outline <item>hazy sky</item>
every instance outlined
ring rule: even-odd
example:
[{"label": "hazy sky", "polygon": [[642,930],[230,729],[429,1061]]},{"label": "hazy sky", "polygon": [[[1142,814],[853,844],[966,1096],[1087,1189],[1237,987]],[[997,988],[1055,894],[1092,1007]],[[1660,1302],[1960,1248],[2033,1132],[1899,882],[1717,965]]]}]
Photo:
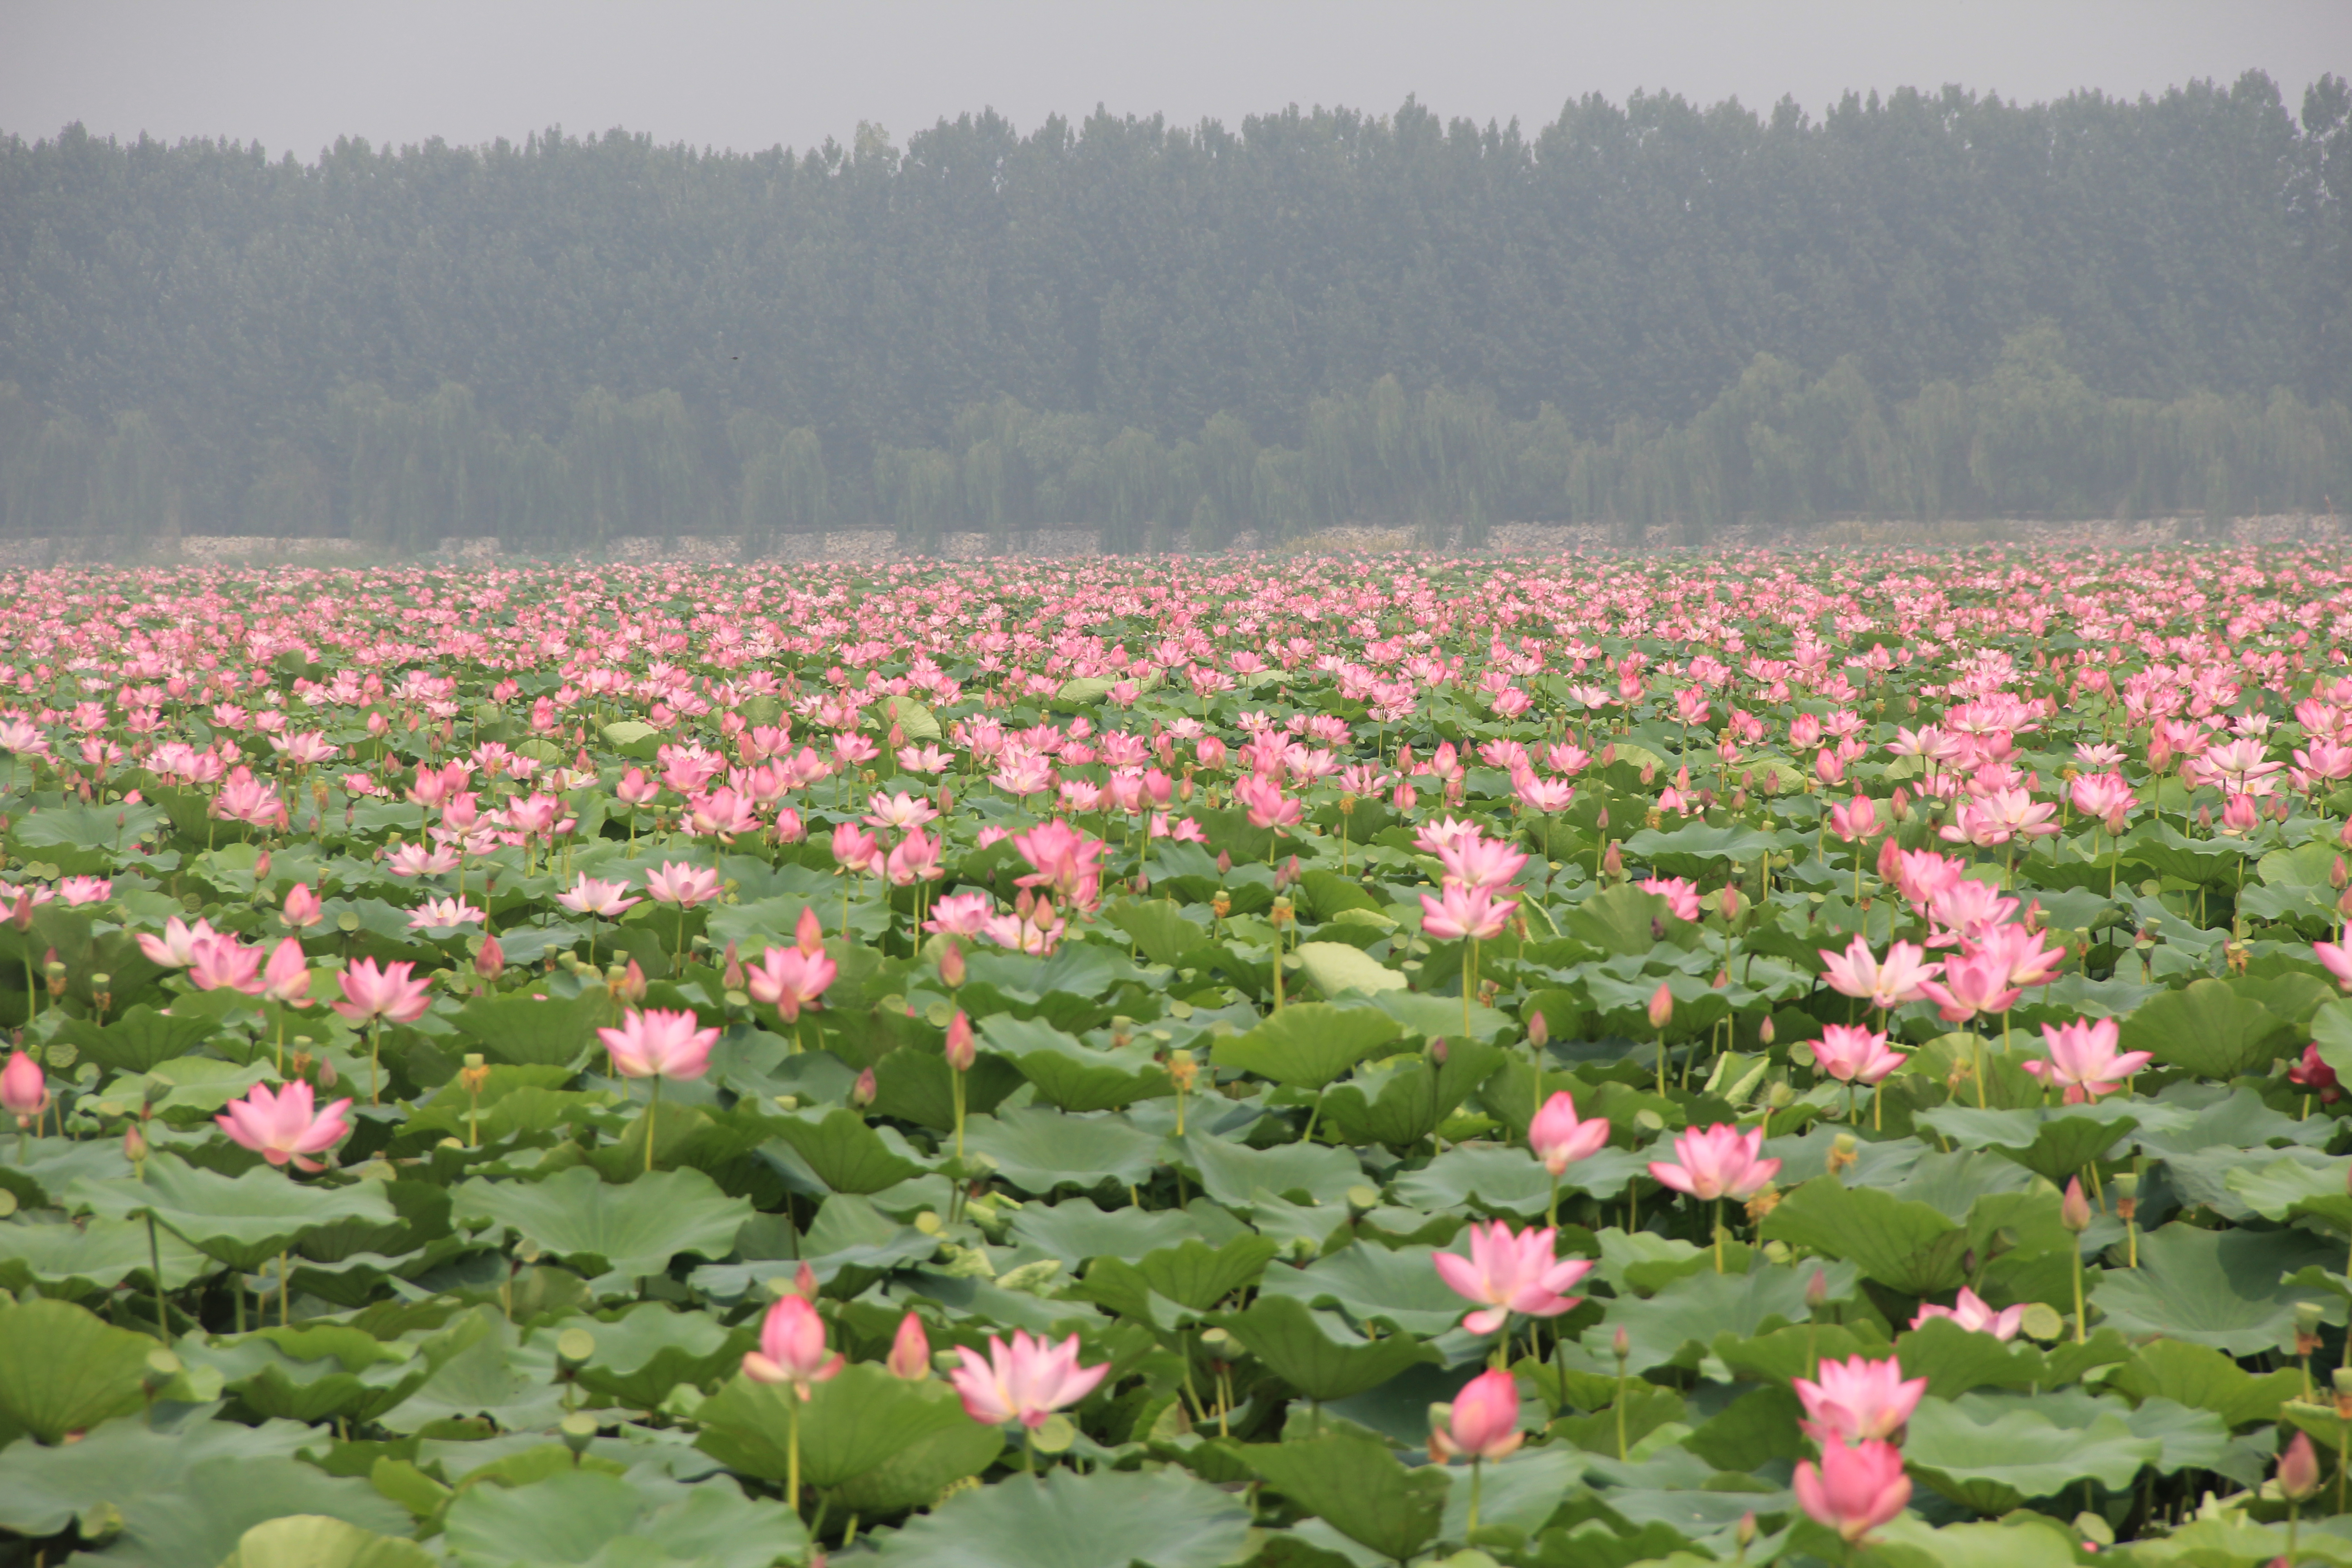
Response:
[{"label": "hazy sky", "polygon": [[1762,108],[1789,94],[1815,112],[1845,90],[1952,84],[2035,100],[2085,87],[2128,96],[2259,67],[2279,82],[2291,110],[2319,72],[2352,73],[2352,0],[1729,0],[1530,4],[1495,0],[985,0],[782,4],[550,0],[377,0],[366,5],[238,0],[0,0],[0,132],[47,138],[71,121],[112,136],[226,136],[310,158],[339,134],[385,142],[514,140],[553,124],[583,133],[620,125],[669,141],[740,150],[848,139],[860,120],[880,122],[898,141],[940,117],[992,106],[1026,132],[1049,112],[1161,112],[1182,122],[1321,102],[1386,111],[1412,93],[1442,116],[1544,123],[1571,97],[1662,89]]}]

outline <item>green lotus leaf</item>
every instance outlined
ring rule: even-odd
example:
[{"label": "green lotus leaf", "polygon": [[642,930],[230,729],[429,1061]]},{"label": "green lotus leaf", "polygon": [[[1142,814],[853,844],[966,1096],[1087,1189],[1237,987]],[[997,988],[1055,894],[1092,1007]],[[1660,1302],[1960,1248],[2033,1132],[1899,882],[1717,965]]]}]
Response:
[{"label": "green lotus leaf", "polygon": [[491,1062],[517,1065],[576,1068],[599,1044],[595,1029],[618,1022],[614,1007],[607,992],[594,988],[570,999],[538,999],[529,994],[479,995],[469,1000],[450,1016],[450,1022]]},{"label": "green lotus leaf", "polygon": [[1333,1086],[1323,1095],[1323,1113],[1350,1143],[1380,1143],[1394,1150],[1406,1150],[1431,1135],[1504,1061],[1503,1050],[1473,1038],[1452,1041],[1443,1065],[1423,1053],[1394,1064],[1360,1068],[1349,1081]]},{"label": "green lotus leaf", "polygon": [[2032,1499],[2053,1498],[2085,1479],[2116,1491],[2131,1484],[2143,1467],[2158,1464],[2165,1453],[2161,1438],[2136,1434],[2121,1411],[2103,1410],[2084,1425],[2061,1425],[2042,1411],[1986,1395],[1964,1395],[1958,1400],[1923,1399],[1910,1419],[1904,1454],[1913,1473],[1947,1496],[1989,1515],[2006,1512]]},{"label": "green lotus leaf", "polygon": [[1308,1399],[1326,1403],[1350,1397],[1387,1383],[1412,1366],[1439,1360],[1436,1351],[1410,1334],[1393,1333],[1372,1341],[1358,1336],[1332,1314],[1317,1312],[1297,1297],[1264,1292],[1246,1310],[1222,1318],[1223,1325],[1275,1374]]},{"label": "green lotus leaf", "polygon": [[382,1537],[403,1538],[410,1529],[410,1516],[363,1480],[329,1476],[311,1465],[275,1457],[219,1458],[188,1467],[167,1485],[137,1493],[121,1505],[122,1532],[96,1560],[111,1568],[215,1568],[240,1550],[247,1532],[269,1521],[293,1516],[323,1516]]},{"label": "green lotus leaf", "polygon": [[[156,1259],[151,1257],[150,1231],[144,1219],[89,1219],[80,1224],[37,1222],[20,1216],[0,1226],[0,1283],[21,1291],[37,1282],[48,1296],[78,1300],[121,1285],[135,1274],[151,1283]],[[171,1233],[156,1232],[152,1250],[160,1258],[165,1289],[177,1290],[217,1267],[206,1256]]]},{"label": "green lotus leaf", "polygon": [[1240,1069],[1290,1088],[1311,1091],[1322,1089],[1402,1033],[1396,1022],[1375,1008],[1314,1003],[1295,1005],[1271,1016],[1245,1035],[1218,1039],[1212,1049],[1212,1060],[1218,1068]]},{"label": "green lotus leaf", "polygon": [[2274,1058],[2295,1053],[2297,1032],[2293,1025],[2218,980],[2204,979],[2154,997],[2124,1018],[2119,1033],[2122,1050],[2148,1050],[2158,1062],[2224,1082],[2246,1073],[2264,1071]]},{"label": "green lotus leaf", "polygon": [[1046,1195],[1064,1186],[1087,1190],[1107,1182],[1125,1186],[1144,1181],[1158,1163],[1161,1139],[1112,1113],[1089,1116],[1064,1115],[1040,1106],[1008,1110],[1000,1117],[971,1117],[967,1125],[967,1148],[993,1161],[998,1173],[1020,1191]]},{"label": "green lotus leaf", "polygon": [[1383,1324],[1394,1332],[1431,1337],[1454,1329],[1475,1305],[1446,1287],[1432,1263],[1436,1248],[1409,1246],[1392,1250],[1361,1244],[1340,1250],[1304,1268],[1271,1268],[1260,1283],[1261,1297],[1286,1296],[1310,1306],[1337,1308],[1358,1324]]},{"label": "green lotus leaf", "polygon": [[186,1469],[216,1459],[290,1458],[316,1439],[313,1430],[291,1422],[266,1421],[255,1426],[213,1419],[219,1406],[208,1405],[158,1411],[153,1423],[132,1414],[90,1426],[78,1442],[58,1446],[18,1441],[0,1449],[0,1530],[37,1538],[58,1533],[70,1527],[78,1516],[94,1515],[110,1505],[118,1512],[139,1495],[170,1489]]},{"label": "green lotus leaf", "polygon": [[1181,968],[1196,952],[1209,945],[1213,936],[1208,927],[1183,915],[1183,907],[1171,900],[1117,900],[1104,908],[1100,918],[1129,937],[1143,954],[1156,963]]},{"label": "green lotus leaf", "polygon": [[[1804,1298],[1814,1269],[1767,1267],[1759,1261],[1751,1272],[1717,1274],[1707,1268],[1672,1281],[1645,1301],[1615,1303],[1605,1321],[1585,1331],[1583,1342],[1589,1352],[1604,1361],[1612,1355],[1612,1340],[1621,1325],[1629,1336],[1630,1369],[1638,1373],[1661,1365],[1695,1366],[1718,1335],[1727,1332],[1751,1339],[1780,1324],[1804,1322],[1811,1314]],[[1848,1261],[1822,1266],[1830,1300],[1843,1300],[1853,1293],[1855,1267]]]},{"label": "green lotus leaf", "polygon": [[724,1195],[708,1175],[692,1169],[646,1173],[625,1185],[608,1185],[586,1167],[575,1166],[537,1182],[471,1178],[456,1187],[452,1213],[455,1223],[473,1228],[490,1223],[534,1242],[545,1253],[572,1261],[591,1275],[610,1271],[632,1278],[662,1272],[677,1253],[720,1258],[732,1248],[736,1234],[753,1211],[747,1201]]},{"label": "green lotus leaf", "polygon": [[575,1564],[625,1563],[650,1568],[671,1563],[700,1568],[769,1568],[780,1555],[803,1550],[807,1541],[803,1524],[779,1501],[749,1499],[726,1478],[706,1479],[690,1487],[641,1475],[627,1479],[580,1468],[562,1471],[523,1486],[467,1486],[450,1502],[443,1536],[459,1568],[567,1568]]},{"label": "green lotus leaf", "polygon": [[979,1032],[990,1049],[1013,1062],[1045,1100],[1062,1110],[1077,1113],[1120,1109],[1136,1101],[1173,1094],[1173,1084],[1165,1067],[1141,1043],[1119,1047],[1090,1047],[1042,1021],[1001,1015],[982,1020]]},{"label": "green lotus leaf", "polygon": [[1262,1150],[1194,1131],[1176,1146],[1175,1160],[1214,1202],[1238,1209],[1248,1209],[1261,1194],[1313,1204],[1342,1204],[1349,1191],[1365,1181],[1361,1162],[1349,1149],[1286,1142]]},{"label": "green lotus leaf", "polygon": [[908,1503],[928,1501],[950,1482],[984,1470],[1003,1446],[998,1429],[972,1421],[950,1386],[937,1381],[908,1382],[872,1363],[852,1363],[800,1400],[791,1387],[737,1377],[697,1408],[698,1447],[736,1472],[774,1482],[787,1479],[792,1426],[798,1407],[803,1480],[820,1489],[835,1489],[876,1470],[912,1449],[940,1440],[930,1453],[933,1465],[952,1459],[957,1468]]},{"label": "green lotus leaf", "polygon": [[413,1541],[379,1534],[332,1517],[318,1515],[290,1515],[258,1524],[244,1533],[231,1555],[222,1561],[219,1568],[436,1568],[438,1558]]},{"label": "green lotus leaf", "polygon": [[2338,1247],[2298,1232],[2214,1231],[2175,1223],[2140,1237],[2137,1268],[2109,1270],[2100,1277],[2091,1300],[2107,1325],[2127,1335],[2162,1336],[2243,1356],[2276,1350],[2291,1342],[2297,1302],[2321,1302],[2326,1321],[2342,1323],[2346,1306],[2341,1296],[2315,1287],[2285,1285],[2284,1277],[2313,1264],[2333,1268],[2341,1262]]},{"label": "green lotus leaf", "polygon": [[2118,1099],[2077,1106],[1991,1110],[1949,1105],[1918,1112],[1914,1120],[1963,1148],[1991,1148],[2047,1180],[2061,1185],[2141,1126],[2161,1123],[2184,1126],[2190,1118],[2175,1108]]},{"label": "green lotus leaf", "polygon": [[727,1328],[709,1313],[677,1310],[657,1302],[643,1302],[607,1321],[577,1315],[536,1330],[534,1339],[557,1338],[573,1329],[589,1334],[594,1350],[575,1373],[580,1387],[596,1400],[635,1410],[656,1410],[678,1384],[706,1385],[740,1368],[741,1355],[756,1342],[755,1324]]},{"label": "green lotus leaf", "polygon": [[1404,990],[1409,983],[1403,974],[1384,965],[1356,946],[1343,942],[1322,941],[1301,942],[1294,952],[1300,971],[1318,993],[1332,999],[1353,993],[1370,997]]},{"label": "green lotus leaf", "polygon": [[0,1308],[0,1412],[46,1443],[53,1444],[141,1405],[149,1354],[157,1348],[152,1338],[112,1327],[81,1308],[67,1302],[37,1298]]},{"label": "green lotus leaf", "polygon": [[2138,1348],[2130,1360],[2109,1376],[2105,1385],[2139,1400],[2165,1398],[2189,1407],[2214,1412],[2231,1426],[2275,1419],[2282,1405],[2304,1393],[2303,1374],[2292,1367],[2260,1375],[2248,1372],[2228,1354],[2210,1347],[2170,1339],[2157,1339]]},{"label": "green lotus leaf", "polygon": [[1198,1221],[1181,1210],[1150,1210],[1130,1206],[1106,1211],[1086,1197],[1051,1205],[1029,1204],[1015,1213],[1010,1226],[1011,1238],[1023,1254],[1035,1252],[1059,1259],[1073,1275],[1089,1259],[1107,1257],[1132,1262],[1155,1250],[1202,1238]]},{"label": "green lotus leaf", "polygon": [[925,1169],[895,1130],[875,1128],[856,1110],[838,1107],[826,1110],[804,1110],[762,1120],[761,1126],[792,1146],[819,1180],[832,1192],[871,1194],[921,1174]]},{"label": "green lotus leaf", "polygon": [[1789,1193],[1760,1225],[1760,1235],[1849,1261],[1873,1280],[1917,1297],[1948,1294],[1967,1280],[1968,1231],[1926,1203],[1907,1201],[1878,1189],[1845,1186],[1832,1174],[1808,1181]]},{"label": "green lotus leaf", "polygon": [[1451,1496],[1451,1482],[1441,1466],[1409,1469],[1381,1443],[1365,1436],[1336,1434],[1302,1441],[1245,1448],[1244,1458],[1266,1484],[1342,1534],[1383,1557],[1401,1563],[1414,1555],[1436,1535]]}]

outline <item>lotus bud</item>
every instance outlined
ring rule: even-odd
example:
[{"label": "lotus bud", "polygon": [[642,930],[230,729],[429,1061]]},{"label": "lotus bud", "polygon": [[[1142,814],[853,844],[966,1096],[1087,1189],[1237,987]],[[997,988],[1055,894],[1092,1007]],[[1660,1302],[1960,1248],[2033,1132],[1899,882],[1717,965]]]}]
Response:
[{"label": "lotus bud", "polygon": [[960,943],[951,936],[944,943],[939,958],[939,970],[941,982],[951,990],[959,989],[965,983],[967,973],[966,960]]},{"label": "lotus bud", "polygon": [[730,941],[724,951],[724,966],[722,973],[722,986],[724,990],[739,992],[745,989],[746,976],[738,951],[737,942]]},{"label": "lotus bud", "polygon": [[1611,880],[1622,880],[1625,875],[1621,853],[1618,845],[1612,841],[1603,852],[1602,869],[1604,878]]},{"label": "lotus bud", "polygon": [[1663,1030],[1670,1021],[1674,1011],[1675,1000],[1669,985],[1662,981],[1649,1000],[1647,1006],[1648,1019],[1654,1028]]},{"label": "lotus bud", "polygon": [[1276,884],[1277,888],[1286,888],[1297,884],[1301,878],[1300,862],[1294,853],[1277,871]]},{"label": "lotus bud", "polygon": [[1890,801],[1890,814],[1894,821],[1898,824],[1907,821],[1910,811],[1910,795],[1905,787],[1898,785],[1893,792]]},{"label": "lotus bud", "polygon": [[143,1163],[151,1152],[151,1147],[141,1125],[136,1120],[126,1123],[122,1142],[122,1152],[125,1158],[136,1170],[143,1166]]},{"label": "lotus bud", "polygon": [[32,909],[30,892],[19,892],[16,903],[9,917],[9,922],[14,929],[20,932],[28,931],[32,921]]},{"label": "lotus bud", "polygon": [[1612,764],[1616,759],[1616,747],[1614,742],[1605,742],[1601,751],[1600,760],[1604,768]]},{"label": "lotus bud", "polygon": [[972,1030],[967,1015],[959,1009],[952,1018],[947,1029],[945,1053],[948,1065],[958,1072],[969,1071],[976,1060],[976,1048]]},{"label": "lotus bud", "polygon": [[1601,807],[1596,815],[1596,826],[1598,829],[1605,833],[1609,826],[1610,818],[1606,807]]},{"label": "lotus bud", "polygon": [[1654,783],[1656,772],[1656,764],[1650,762],[1644,762],[1640,769],[1639,777],[1641,784],[1646,789]]},{"label": "lotus bud", "polygon": [[813,1302],[818,1298],[820,1288],[812,1268],[804,1259],[798,1266],[792,1283],[792,1291]]},{"label": "lotus bud", "polygon": [[1220,878],[1229,875],[1233,867],[1232,858],[1229,852],[1221,850],[1216,858],[1216,867]]},{"label": "lotus bud", "polygon": [[1545,1014],[1538,1008],[1531,1011],[1526,1024],[1526,1031],[1528,1044],[1539,1051],[1547,1045],[1549,1037],[1549,1026]]},{"label": "lotus bud", "polygon": [[1773,1019],[1768,1015],[1760,1023],[1759,1030],[1759,1041],[1768,1047],[1775,1042],[1777,1032]]},{"label": "lotus bud", "polygon": [[1622,1323],[1615,1328],[1612,1339],[1612,1348],[1615,1358],[1620,1365],[1621,1376],[1631,1355],[1630,1337],[1626,1329]]},{"label": "lotus bud", "polygon": [[931,1352],[923,1325],[916,1313],[909,1311],[905,1314],[898,1330],[886,1365],[892,1374],[909,1382],[926,1381],[930,1373]]},{"label": "lotus bud", "polygon": [[1718,893],[1718,904],[1721,913],[1727,921],[1737,921],[1741,911],[1741,892],[1736,884],[1727,884]]},{"label": "lotus bud", "polygon": [[849,1100],[854,1109],[863,1110],[870,1107],[877,1097],[878,1089],[874,1068],[869,1066],[861,1071],[852,1087]]},{"label": "lotus bud", "polygon": [[1446,1063],[1449,1052],[1446,1041],[1443,1037],[1432,1038],[1429,1044],[1428,1053],[1433,1063],[1441,1067]]},{"label": "lotus bud", "polygon": [[2344,826],[2339,830],[2337,837],[2339,847],[2352,850],[2352,819],[2347,819]]},{"label": "lotus bud", "polygon": [[473,966],[477,974],[486,981],[494,983],[501,977],[506,964],[502,948],[494,935],[485,935],[477,952]]},{"label": "lotus bud", "polygon": [[339,1080],[339,1075],[331,1061],[321,1058],[319,1063],[316,1078],[316,1087],[321,1090],[332,1089]]},{"label": "lotus bud", "polygon": [[1756,1513],[1751,1510],[1743,1514],[1735,1528],[1736,1541],[1742,1554],[1755,1541],[1759,1529]]},{"label": "lotus bud", "polygon": [[2213,820],[2210,806],[2200,805],[2196,819],[2200,829],[2210,834],[2213,825]]},{"label": "lotus bud", "polygon": [[2314,1494],[2320,1485],[2320,1469],[2309,1434],[2297,1430],[2278,1463],[2277,1480],[2280,1490],[2292,1501],[2299,1502]]},{"label": "lotus bud", "polygon": [[1825,1271],[1817,1267],[1806,1287],[1804,1299],[1810,1313],[1818,1313],[1829,1301],[1829,1289]]},{"label": "lotus bud", "polygon": [[2070,1231],[2078,1235],[2089,1229],[2092,1218],[2090,1206],[2079,1177],[2071,1178],[2062,1200],[2061,1215],[2062,1224]]}]

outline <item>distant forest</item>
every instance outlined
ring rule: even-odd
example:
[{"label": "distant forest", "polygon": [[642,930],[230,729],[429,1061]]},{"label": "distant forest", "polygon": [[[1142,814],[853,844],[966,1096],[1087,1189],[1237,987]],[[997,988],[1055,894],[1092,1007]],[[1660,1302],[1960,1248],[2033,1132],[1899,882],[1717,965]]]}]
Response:
[{"label": "distant forest", "polygon": [[1113,549],[1281,539],[1331,521],[1400,523],[1471,541],[1503,519],[1678,523],[1686,539],[1747,518],[2208,515],[2345,507],[2352,488],[2352,90],[2328,76],[2291,112],[2265,76],[2126,101],[2089,94],[2030,106],[1953,89],[1848,100],[1822,117],[1655,96],[1577,101],[1532,134],[1403,108],[1385,116],[1321,109],[1189,127],[1103,114],[1022,134],[993,114],[941,122],[896,146],[878,128],[805,153],[712,154],[625,134],[381,150],[346,140],[309,163],[222,142],[0,142],[0,525],[14,533],[347,535],[401,551],[491,534],[518,549],[589,549],[615,535],[749,534],[888,524],[919,546],[954,531],[1099,526]]}]

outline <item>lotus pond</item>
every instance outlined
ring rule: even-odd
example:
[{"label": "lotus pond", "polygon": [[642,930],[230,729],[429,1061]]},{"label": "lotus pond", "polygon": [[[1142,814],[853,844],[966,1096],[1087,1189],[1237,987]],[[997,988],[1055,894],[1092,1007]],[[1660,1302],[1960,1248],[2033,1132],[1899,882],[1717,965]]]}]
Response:
[{"label": "lotus pond", "polygon": [[890,566],[16,574],[0,609],[0,1522],[7,1561],[131,1568],[740,1568],[871,1561],[880,1568],[1874,1563],[1900,1568],[2352,1563],[2347,1152],[2352,580],[2320,552],[1011,563]]}]

